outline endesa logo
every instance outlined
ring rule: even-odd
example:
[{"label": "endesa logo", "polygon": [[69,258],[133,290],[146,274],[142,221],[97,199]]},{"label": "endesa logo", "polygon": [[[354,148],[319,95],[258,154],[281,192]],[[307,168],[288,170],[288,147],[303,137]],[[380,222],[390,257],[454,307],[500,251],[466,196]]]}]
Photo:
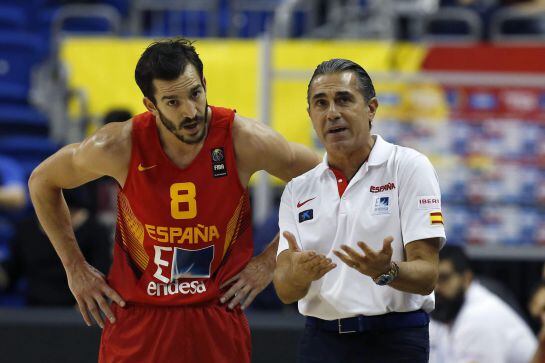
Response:
[{"label": "endesa logo", "polygon": [[168,284],[158,283],[150,281],[147,287],[147,294],[151,296],[165,296],[179,294],[185,295],[188,294],[200,294],[206,291],[206,287],[203,281],[197,281],[197,280],[189,282],[186,281],[182,282],[176,280],[173,282]]},{"label": "endesa logo", "polygon": [[381,186],[371,186],[370,188],[370,192],[373,193],[378,193],[395,189],[395,184],[392,182],[391,182]]}]

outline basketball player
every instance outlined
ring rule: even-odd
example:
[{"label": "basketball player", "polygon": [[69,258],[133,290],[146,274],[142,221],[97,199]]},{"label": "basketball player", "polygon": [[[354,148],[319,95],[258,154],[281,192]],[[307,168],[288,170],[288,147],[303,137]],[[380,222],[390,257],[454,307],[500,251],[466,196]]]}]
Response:
[{"label": "basketball player", "polygon": [[[65,268],[69,286],[76,299],[85,322],[91,326],[91,316],[103,329],[99,357],[99,362],[250,362],[250,338],[248,324],[242,311],[272,279],[277,241],[260,255],[252,259],[251,217],[247,186],[251,175],[258,170],[264,170],[287,181],[319,164],[318,156],[305,147],[288,142],[280,135],[259,122],[245,118],[228,109],[208,105],[202,63],[191,42],[184,39],[156,41],[144,51],[136,67],[135,78],[144,96],[144,104],[148,111],[125,122],[107,124],[81,143],[68,145],[46,160],[34,170],[29,182],[32,200],[38,216]],[[112,176],[119,184],[117,223],[113,265],[107,279],[85,261],[74,237],[62,189],[76,187],[104,175]]]}]

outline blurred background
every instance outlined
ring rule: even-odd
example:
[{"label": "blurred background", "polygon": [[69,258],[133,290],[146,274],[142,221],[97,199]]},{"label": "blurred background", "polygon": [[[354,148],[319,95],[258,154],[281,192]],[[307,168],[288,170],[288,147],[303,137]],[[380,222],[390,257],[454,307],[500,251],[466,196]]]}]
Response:
[{"label": "blurred background", "polygon": [[[18,1],[0,0],[0,349],[2,362],[96,362],[99,329],[85,327],[74,307],[61,264],[36,220],[28,198],[27,181],[32,168],[63,145],[80,140],[107,122],[123,121],[145,110],[133,74],[138,57],[153,39],[180,35],[194,40],[204,64],[209,104],[236,109],[239,114],[266,122],[290,140],[321,149],[306,113],[306,86],[316,65],[329,58],[348,58],[364,66],[374,81],[380,105],[373,131],[391,142],[414,148],[431,157],[440,181],[448,243],[463,245],[472,259],[474,272],[497,282],[510,294],[510,303],[537,332],[539,325],[529,316],[528,305],[533,287],[541,280],[545,253],[545,1],[539,0],[161,0]],[[106,178],[65,193],[80,245],[89,261],[106,273],[109,266],[115,219],[115,184]],[[295,306],[282,306],[270,286],[255,302],[249,313],[253,333],[255,362],[292,361],[302,323]],[[260,252],[277,232],[277,204],[283,184],[261,173],[252,179],[256,253]]]}]

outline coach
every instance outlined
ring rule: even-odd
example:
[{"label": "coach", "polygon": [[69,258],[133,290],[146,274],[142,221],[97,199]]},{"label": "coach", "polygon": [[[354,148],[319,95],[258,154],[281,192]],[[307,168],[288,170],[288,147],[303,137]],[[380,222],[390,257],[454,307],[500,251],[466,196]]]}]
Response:
[{"label": "coach", "polygon": [[286,187],[282,197],[279,223],[282,234],[279,246],[274,282],[277,293],[284,303],[298,302],[299,311],[308,318],[298,352],[298,361],[303,363],[314,362],[341,363],[358,362],[427,362],[429,353],[428,314],[434,307],[433,291],[438,273],[438,252],[445,240],[437,176],[429,160],[417,151],[389,143],[370,132],[378,104],[371,79],[362,67],[350,60],[334,59],[318,65],[310,81],[307,95],[308,111],[316,133],[327,151],[322,163],[310,171],[292,180]]}]

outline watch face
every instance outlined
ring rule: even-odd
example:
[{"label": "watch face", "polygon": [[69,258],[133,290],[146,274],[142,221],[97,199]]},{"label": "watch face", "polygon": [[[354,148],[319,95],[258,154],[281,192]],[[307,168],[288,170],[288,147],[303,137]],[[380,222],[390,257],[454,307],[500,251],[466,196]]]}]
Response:
[{"label": "watch face", "polygon": [[392,275],[388,274],[383,274],[377,279],[376,283],[381,286],[389,284],[393,279],[394,278]]}]

